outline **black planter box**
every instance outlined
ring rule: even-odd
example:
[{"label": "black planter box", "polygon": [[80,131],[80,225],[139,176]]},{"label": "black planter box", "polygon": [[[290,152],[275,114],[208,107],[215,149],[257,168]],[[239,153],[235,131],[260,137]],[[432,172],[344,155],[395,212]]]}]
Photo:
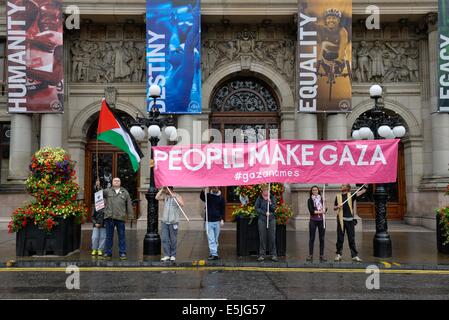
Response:
[{"label": "black planter box", "polygon": [[[251,219],[238,217],[236,220],[237,224],[237,230],[236,234],[237,238],[237,255],[240,256],[259,255],[259,242],[258,223],[258,219],[256,218]],[[276,225],[276,248],[278,256],[285,256],[286,252],[286,225]]]},{"label": "black planter box", "polygon": [[436,226],[437,246],[438,250],[440,253],[449,254],[449,244],[444,245],[443,243],[445,242],[445,238],[443,235],[443,230],[441,225],[440,224],[441,218],[440,220],[440,216],[438,213],[436,220],[437,225]]},{"label": "black planter box", "polygon": [[16,256],[49,255],[55,255],[64,256],[80,248],[81,232],[81,225],[75,222],[74,217],[67,219],[55,219],[58,223],[58,225],[54,227],[54,230],[50,232],[40,229],[35,224],[29,224],[24,228],[18,231],[16,235]]}]

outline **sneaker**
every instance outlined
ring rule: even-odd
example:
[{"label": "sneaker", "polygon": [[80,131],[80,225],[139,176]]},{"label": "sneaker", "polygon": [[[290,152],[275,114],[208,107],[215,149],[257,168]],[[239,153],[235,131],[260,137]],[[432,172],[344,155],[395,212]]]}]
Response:
[{"label": "sneaker", "polygon": [[212,255],[211,255],[206,259],[210,260],[214,260],[214,256]]},{"label": "sneaker", "polygon": [[326,262],[327,260],[322,256],[320,256],[320,262]]},{"label": "sneaker", "polygon": [[92,250],[91,254],[92,256],[96,256],[97,254],[97,250]]},{"label": "sneaker", "polygon": [[127,258],[126,254],[121,254],[120,256],[120,260],[127,260]]},{"label": "sneaker", "polygon": [[170,257],[168,256],[163,256],[165,257],[161,258],[161,261],[165,262],[170,260]]},{"label": "sneaker", "polygon": [[342,256],[343,255],[337,254],[334,260],[334,261],[338,262],[342,261]]},{"label": "sneaker", "polygon": [[309,255],[306,260],[307,261],[311,262],[312,260],[313,262],[313,256],[311,255]]},{"label": "sneaker", "polygon": [[104,255],[103,259],[107,260],[111,260],[112,258],[112,256],[110,255]]},{"label": "sneaker", "polygon": [[176,260],[175,256],[171,256],[170,259],[170,261],[174,262]]},{"label": "sneaker", "polygon": [[220,259],[218,255],[214,256],[213,255],[213,260],[219,260]]},{"label": "sneaker", "polygon": [[265,260],[263,256],[259,256],[257,259],[257,261],[260,261],[261,262]]},{"label": "sneaker", "polygon": [[357,256],[356,256],[352,258],[353,261],[358,262],[362,262],[362,259]]},{"label": "sneaker", "polygon": [[99,257],[103,256],[103,251],[102,250],[98,250],[97,253],[97,254]]},{"label": "sneaker", "polygon": [[279,260],[277,256],[272,256],[271,260],[274,262],[278,262]]}]

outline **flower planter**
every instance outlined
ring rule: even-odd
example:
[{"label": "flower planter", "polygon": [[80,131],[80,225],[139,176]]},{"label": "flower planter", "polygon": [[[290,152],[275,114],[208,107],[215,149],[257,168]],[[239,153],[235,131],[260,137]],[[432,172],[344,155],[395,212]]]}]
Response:
[{"label": "flower planter", "polygon": [[276,247],[278,256],[285,256],[286,254],[286,241],[287,243],[286,236],[286,225],[276,225]]},{"label": "flower planter", "polygon": [[[236,232],[237,240],[237,255],[240,256],[259,255],[259,241],[258,222],[257,218],[252,219],[239,217],[236,219],[237,223],[237,234]],[[278,256],[285,256],[286,252],[286,225],[276,225],[276,240],[277,252]]]},{"label": "flower planter", "polygon": [[55,219],[59,224],[50,232],[40,229],[35,224],[30,224],[16,233],[16,256],[49,255],[55,255],[64,256],[80,248],[81,225],[75,221],[74,217],[67,219],[59,218]]},{"label": "flower planter", "polygon": [[259,245],[258,222],[257,217],[252,219],[248,218],[237,217],[237,255],[240,256],[257,255],[259,251]]},{"label": "flower planter", "polygon": [[436,231],[437,243],[437,247],[439,252],[445,254],[449,254],[449,244],[444,245],[445,240],[446,240],[443,234],[442,226],[440,224],[440,217],[439,213],[436,217]]}]

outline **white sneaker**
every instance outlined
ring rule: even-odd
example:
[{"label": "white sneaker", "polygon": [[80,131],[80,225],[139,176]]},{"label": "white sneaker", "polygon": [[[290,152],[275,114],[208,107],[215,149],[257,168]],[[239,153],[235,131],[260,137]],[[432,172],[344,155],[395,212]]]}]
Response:
[{"label": "white sneaker", "polygon": [[334,260],[334,261],[338,262],[342,261],[342,256],[343,255],[337,254]]},{"label": "white sneaker", "polygon": [[357,256],[356,256],[352,258],[353,261],[358,262],[362,262],[362,259]]},{"label": "white sneaker", "polygon": [[166,261],[170,260],[170,257],[168,256],[163,256],[165,257],[161,258],[161,261]]},{"label": "white sneaker", "polygon": [[170,259],[170,261],[175,261],[176,260],[175,256],[171,256]]}]

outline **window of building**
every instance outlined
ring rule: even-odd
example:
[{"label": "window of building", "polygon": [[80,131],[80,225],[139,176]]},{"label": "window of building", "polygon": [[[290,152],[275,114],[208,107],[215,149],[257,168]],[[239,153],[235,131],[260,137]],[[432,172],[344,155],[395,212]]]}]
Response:
[{"label": "window of building", "polygon": [[0,155],[1,159],[9,159],[10,145],[10,140],[11,126],[9,122],[0,122]]},{"label": "window of building", "polygon": [[[5,83],[6,79],[6,55],[7,55],[6,50],[6,43],[5,39],[0,39],[0,83],[2,86],[3,87]],[[4,88],[2,91],[3,94],[4,90]]]}]

